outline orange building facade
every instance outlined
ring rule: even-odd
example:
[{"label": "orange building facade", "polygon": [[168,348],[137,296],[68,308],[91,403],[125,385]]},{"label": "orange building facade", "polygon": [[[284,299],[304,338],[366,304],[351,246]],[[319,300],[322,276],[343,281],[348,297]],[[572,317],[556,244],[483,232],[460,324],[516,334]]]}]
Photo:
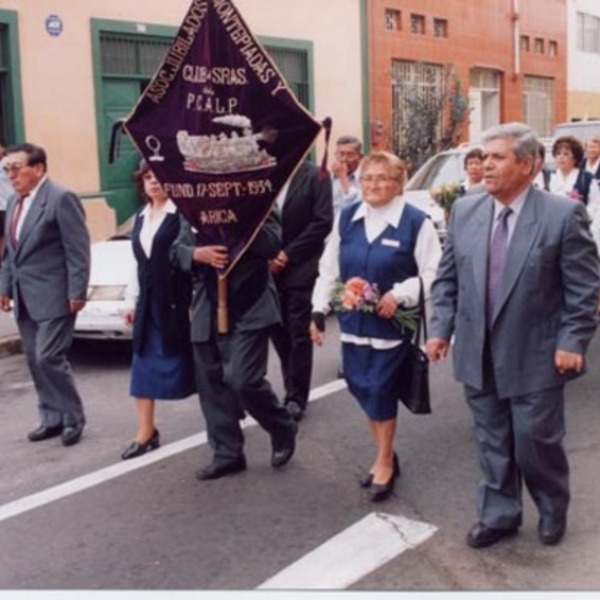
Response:
[{"label": "orange building facade", "polygon": [[[549,136],[555,124],[567,119],[567,13],[566,0],[426,0],[365,0],[364,8],[367,22],[368,74],[370,135],[372,148],[400,151],[402,143],[403,96],[409,86],[420,86],[424,93],[437,94],[443,87],[445,69],[453,71],[459,79],[464,96],[468,101],[468,113],[462,128],[461,141],[476,141],[483,130],[497,123],[524,120],[542,136]],[[428,65],[427,76],[423,76],[423,65]]]}]

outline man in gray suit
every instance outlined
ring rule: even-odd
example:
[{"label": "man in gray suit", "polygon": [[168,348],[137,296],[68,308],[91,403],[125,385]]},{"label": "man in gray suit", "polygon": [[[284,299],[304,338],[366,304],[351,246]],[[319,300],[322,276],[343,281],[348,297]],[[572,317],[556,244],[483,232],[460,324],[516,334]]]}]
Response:
[{"label": "man in gray suit", "polygon": [[453,354],[455,378],[464,384],[466,399],[474,417],[479,459],[483,476],[477,495],[479,522],[467,533],[467,545],[477,548],[488,546],[517,531],[522,521],[521,477],[524,481],[539,511],[538,536],[543,544],[557,544],[565,533],[569,498],[568,463],[562,441],[565,433],[564,408],[564,383],[584,372],[584,355],[595,330],[599,288],[599,263],[584,204],[548,194],[531,186],[538,144],[533,132],[523,124],[513,123],[493,127],[484,133],[484,177],[487,193],[466,196],[455,204],[451,215],[446,246],[432,290],[433,312],[427,351],[433,362],[446,357],[453,333],[455,337]]},{"label": "man in gray suit", "polygon": [[281,227],[277,216],[273,211],[248,248],[227,276],[229,331],[226,335],[217,331],[217,268],[224,269],[230,260],[225,246],[199,244],[188,222],[182,219],[181,231],[172,248],[173,261],[183,270],[192,273],[194,293],[191,310],[191,330],[197,386],[202,410],[206,421],[208,438],[213,452],[213,462],[196,472],[196,477],[203,481],[216,479],[244,471],[247,467],[243,449],[244,437],[239,421],[245,416],[245,410],[269,433],[271,440],[271,465],[275,468],[283,467],[294,455],[297,425],[277,398],[266,376],[268,356],[269,329],[281,321],[276,289],[269,271],[268,261],[276,257],[281,248]]},{"label": "man in gray suit", "polygon": [[8,148],[5,168],[16,194],[8,202],[6,224],[6,255],[0,277],[0,310],[9,311],[12,304],[38,397],[40,426],[28,434],[29,441],[35,442],[61,435],[63,445],[69,446],[77,443],[81,437],[85,421],[81,398],[76,388],[66,353],[71,344],[76,314],[85,306],[90,266],[90,242],[82,204],[76,195],[50,180],[47,175],[47,159],[44,149],[25,142]]}]

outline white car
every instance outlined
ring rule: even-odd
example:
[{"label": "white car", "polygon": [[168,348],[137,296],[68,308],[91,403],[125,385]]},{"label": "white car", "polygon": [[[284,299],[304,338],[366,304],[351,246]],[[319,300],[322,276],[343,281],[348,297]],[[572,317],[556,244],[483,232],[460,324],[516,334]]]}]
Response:
[{"label": "white car", "polygon": [[132,336],[132,328],[124,323],[124,314],[127,307],[125,296],[126,287],[136,266],[131,243],[131,229],[134,221],[130,219],[121,226],[115,235],[104,241],[94,243],[91,247],[91,272],[86,306],[77,315],[74,334],[75,338],[102,339],[119,339],[130,340]]},{"label": "white car", "polygon": [[405,187],[404,196],[407,201],[419,208],[429,215],[438,232],[442,241],[445,237],[446,225],[444,211],[432,198],[430,192],[431,188],[438,188],[445,184],[456,182],[461,182],[465,179],[464,160],[468,151],[475,147],[474,145],[464,145],[438,153],[425,162],[411,177]]},{"label": "white car", "polygon": [[[466,177],[464,162],[466,154],[478,145],[466,143],[457,147],[438,153],[425,162],[413,175],[405,186],[404,195],[407,201],[413,204],[428,214],[438,230],[441,239],[444,240],[446,224],[443,211],[431,197],[430,192],[431,188],[438,188],[445,184],[456,182],[462,182]],[[539,138],[545,147],[545,169],[551,172],[555,167],[551,151],[553,138]]]}]

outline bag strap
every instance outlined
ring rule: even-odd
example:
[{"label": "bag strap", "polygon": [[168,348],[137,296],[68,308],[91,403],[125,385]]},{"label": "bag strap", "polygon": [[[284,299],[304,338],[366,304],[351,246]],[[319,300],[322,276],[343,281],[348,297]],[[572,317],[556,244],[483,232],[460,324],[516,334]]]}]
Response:
[{"label": "bag strap", "polygon": [[424,294],[424,286],[423,281],[421,277],[419,277],[419,283],[420,287],[419,292],[419,301],[418,305],[419,309],[419,322],[415,336],[414,340],[415,346],[420,346],[421,333],[421,329],[423,330],[424,342],[426,342],[428,338],[427,329],[427,324],[425,307]]}]

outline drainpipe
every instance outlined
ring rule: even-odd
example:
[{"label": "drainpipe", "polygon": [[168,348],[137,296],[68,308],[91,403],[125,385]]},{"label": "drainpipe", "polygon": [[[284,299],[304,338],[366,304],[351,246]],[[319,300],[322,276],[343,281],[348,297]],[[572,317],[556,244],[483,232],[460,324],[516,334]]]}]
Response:
[{"label": "drainpipe", "polygon": [[511,15],[513,24],[514,48],[514,76],[518,76],[520,73],[520,38],[519,15],[519,0],[513,0],[513,10]]}]

